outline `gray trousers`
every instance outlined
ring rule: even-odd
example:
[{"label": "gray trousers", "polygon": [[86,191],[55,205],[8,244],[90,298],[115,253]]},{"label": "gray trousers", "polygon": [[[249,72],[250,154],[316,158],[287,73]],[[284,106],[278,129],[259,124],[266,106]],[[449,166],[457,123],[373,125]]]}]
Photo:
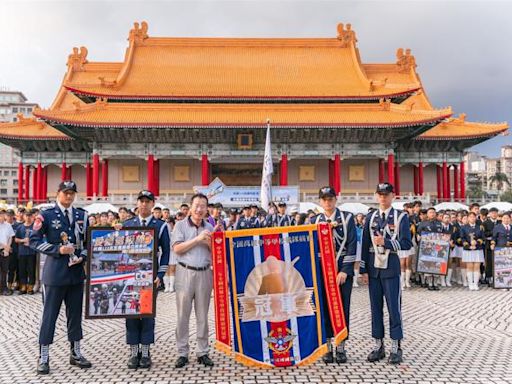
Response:
[{"label": "gray trousers", "polygon": [[211,270],[201,271],[196,271],[184,268],[177,263],[175,278],[176,301],[177,307],[177,325],[176,332],[178,355],[188,357],[189,351],[189,324],[192,307],[193,305],[196,318],[197,340],[197,349],[196,353],[198,357],[208,354],[209,350],[209,343],[208,314],[213,283],[213,274]]}]

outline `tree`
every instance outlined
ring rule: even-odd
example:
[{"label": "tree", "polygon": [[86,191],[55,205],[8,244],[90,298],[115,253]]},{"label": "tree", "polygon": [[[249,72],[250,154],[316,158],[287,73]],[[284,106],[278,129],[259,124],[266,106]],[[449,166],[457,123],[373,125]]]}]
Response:
[{"label": "tree", "polygon": [[482,187],[479,183],[478,185],[472,185],[467,192],[467,196],[470,198],[476,198],[481,199],[483,196],[484,198],[484,190],[483,192]]},{"label": "tree", "polygon": [[505,192],[500,195],[500,200],[512,203],[512,190],[511,192],[510,190]]},{"label": "tree", "polygon": [[496,185],[498,191],[498,195],[502,189],[505,184],[509,186],[510,186],[510,183],[506,174],[499,172],[497,172],[497,173],[489,178],[490,183]]}]

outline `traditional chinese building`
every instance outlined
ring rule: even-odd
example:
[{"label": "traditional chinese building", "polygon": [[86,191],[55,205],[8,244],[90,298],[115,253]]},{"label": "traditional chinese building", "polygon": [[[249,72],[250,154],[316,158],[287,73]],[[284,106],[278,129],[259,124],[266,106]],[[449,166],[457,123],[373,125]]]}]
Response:
[{"label": "traditional chinese building", "polygon": [[349,25],[338,24],[336,38],[172,38],[150,37],[145,21],[130,30],[124,62],[90,62],[86,47],[74,48],[67,61],[67,71],[53,103],[48,109],[34,109],[32,118],[18,117],[18,122],[0,124],[0,141],[17,149],[21,158],[19,165],[19,200],[47,200],[60,179],[73,178],[79,185],[81,197],[108,197],[119,202],[146,186],[167,203],[180,201],[197,185],[206,185],[217,176],[227,185],[259,185],[267,120],[270,120],[276,185],[299,185],[302,201],[315,196],[319,186],[331,183],[342,197],[356,194],[371,195],[378,181],[391,180],[401,195],[429,196],[441,200],[466,197],[463,156],[465,149],[506,131],[508,124],[466,122],[465,113],[453,118],[451,107],[436,109],[430,103],[416,70],[416,62],[409,49],[397,49],[395,63],[367,64],[361,62],[355,33]]}]

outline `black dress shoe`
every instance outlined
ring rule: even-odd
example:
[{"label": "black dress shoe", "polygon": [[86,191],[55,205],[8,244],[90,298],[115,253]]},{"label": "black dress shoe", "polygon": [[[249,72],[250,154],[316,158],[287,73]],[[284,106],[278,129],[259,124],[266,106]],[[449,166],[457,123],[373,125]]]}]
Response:
[{"label": "black dress shoe", "polygon": [[434,285],[433,290],[438,291],[441,289],[437,286],[435,286]]},{"label": "black dress shoe", "polygon": [[434,291],[435,289],[435,287],[430,285],[429,285],[427,289],[430,291]]},{"label": "black dress shoe", "polygon": [[382,360],[384,357],[385,359],[385,354],[384,345],[383,345],[378,349],[373,350],[368,356],[367,359],[370,362],[374,362]]},{"label": "black dress shoe", "polygon": [[329,353],[324,354],[322,358],[323,362],[327,364],[331,364],[334,363],[334,359],[332,351],[327,352]]},{"label": "black dress shoe", "polygon": [[49,374],[50,370],[49,362],[45,362],[47,363],[38,363],[37,370],[37,374],[39,374],[44,375]]},{"label": "black dress shoe", "polygon": [[336,363],[341,364],[345,363],[347,362],[347,358],[346,351],[344,350],[340,351],[336,351],[336,358],[335,356]]},{"label": "black dress shoe", "polygon": [[127,363],[127,367],[130,369],[137,369],[139,365],[140,358],[140,354],[136,355],[138,356],[131,356],[128,361]]},{"label": "black dress shoe", "polygon": [[198,358],[197,361],[207,367],[212,367],[214,366],[214,362],[210,359],[208,355],[203,355]]},{"label": "black dress shoe", "polygon": [[139,363],[139,368],[143,368],[146,369],[150,368],[152,364],[151,357],[149,356],[145,357],[141,357]]},{"label": "black dress shoe", "polygon": [[78,367],[83,369],[92,367],[92,365],[85,357],[81,356],[79,356],[79,357],[73,354],[71,354],[70,357],[70,364],[73,365],[78,366]]},{"label": "black dress shoe", "polygon": [[388,361],[391,364],[395,364],[393,365],[399,364],[403,361],[402,356],[402,349],[400,348],[399,347],[396,353],[392,352],[390,354]]},{"label": "black dress shoe", "polygon": [[175,364],[175,367],[178,368],[182,368],[188,364],[189,362],[188,358],[183,356],[180,356],[177,360]]}]

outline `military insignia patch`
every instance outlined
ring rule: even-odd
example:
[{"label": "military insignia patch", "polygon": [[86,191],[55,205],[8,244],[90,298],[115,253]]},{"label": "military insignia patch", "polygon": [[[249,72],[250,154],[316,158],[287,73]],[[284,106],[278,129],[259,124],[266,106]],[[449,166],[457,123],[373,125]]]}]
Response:
[{"label": "military insignia patch", "polygon": [[54,219],[56,220],[52,220],[51,224],[54,229],[58,229],[62,227],[61,223],[59,219]]}]

